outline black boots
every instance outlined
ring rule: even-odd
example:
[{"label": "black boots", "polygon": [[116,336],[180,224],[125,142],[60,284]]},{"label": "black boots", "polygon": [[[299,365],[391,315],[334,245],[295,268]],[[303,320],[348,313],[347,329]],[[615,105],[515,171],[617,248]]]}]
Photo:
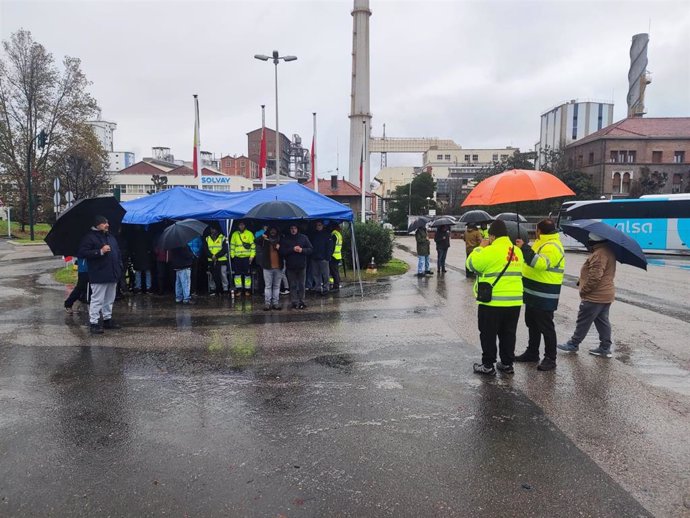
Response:
[{"label": "black boots", "polygon": [[104,332],[103,328],[99,325],[101,324],[90,324],[90,333],[93,334],[103,334]]}]

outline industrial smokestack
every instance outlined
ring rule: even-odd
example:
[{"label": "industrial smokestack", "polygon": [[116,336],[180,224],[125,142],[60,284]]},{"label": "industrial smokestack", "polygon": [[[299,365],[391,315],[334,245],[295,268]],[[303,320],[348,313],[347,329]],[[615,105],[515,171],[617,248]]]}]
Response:
[{"label": "industrial smokestack", "polygon": [[[365,135],[370,135],[371,122],[370,103],[370,71],[369,48],[369,18],[371,14],[369,7],[369,0],[354,0],[354,7],[352,12],[353,20],[352,78],[350,122],[349,181],[356,185],[360,185],[360,179],[359,170],[362,153],[368,153],[369,146],[364,144]],[[370,177],[369,156],[364,156],[363,186],[369,186]]]},{"label": "industrial smokestack", "polygon": [[647,51],[649,39],[649,35],[645,33],[633,35],[630,51],[630,66],[628,75],[629,87],[627,98],[628,112],[628,117],[642,117],[646,112],[644,104],[646,85],[651,83],[651,78],[647,70],[648,59],[647,58]]}]

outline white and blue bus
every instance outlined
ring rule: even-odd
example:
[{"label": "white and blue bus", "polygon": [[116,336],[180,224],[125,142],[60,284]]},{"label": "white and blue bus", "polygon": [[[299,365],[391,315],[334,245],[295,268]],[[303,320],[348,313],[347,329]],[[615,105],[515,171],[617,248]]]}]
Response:
[{"label": "white and blue bus", "polygon": [[[671,194],[667,195],[646,195],[636,199],[620,199],[564,202],[561,207],[557,223],[581,219],[599,220],[617,228],[637,241],[646,253],[660,253],[667,254],[690,253],[690,194]],[[562,236],[566,247],[580,247],[583,246],[567,236]]]}]

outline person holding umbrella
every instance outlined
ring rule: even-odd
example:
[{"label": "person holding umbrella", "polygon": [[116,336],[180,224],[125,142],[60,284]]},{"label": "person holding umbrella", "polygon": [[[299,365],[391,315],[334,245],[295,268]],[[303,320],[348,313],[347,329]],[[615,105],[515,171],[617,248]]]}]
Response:
[{"label": "person holding umbrella", "polygon": [[425,225],[421,225],[416,229],[415,234],[416,248],[418,259],[417,277],[423,277],[426,275],[433,275],[433,273],[430,269],[430,241],[428,237],[426,227]]},{"label": "person holding umbrella", "polygon": [[450,247],[450,239],[451,235],[450,230],[450,226],[446,225],[442,225],[437,228],[434,238],[437,251],[437,273],[446,273],[446,259],[449,247]]},{"label": "person holding umbrella", "polygon": [[589,350],[590,354],[606,358],[611,358],[611,327],[609,319],[609,309],[615,298],[614,278],[616,271],[616,255],[605,239],[593,232],[589,232],[587,245],[590,250],[591,254],[582,266],[578,283],[581,301],[578,312],[575,331],[570,339],[564,344],[558,344],[558,349],[567,352],[578,352],[580,344],[584,339],[593,323],[599,335],[599,347]]},{"label": "person holding umbrella", "polygon": [[[473,365],[474,373],[486,375],[495,375],[497,369],[507,374],[512,374],[516,339],[516,331],[523,299],[522,268],[524,263],[522,251],[511,242],[507,234],[507,230],[504,220],[495,220],[489,228],[489,239],[484,240],[469,256],[466,261],[466,268],[478,275],[474,285],[474,291],[478,306],[478,323],[482,353],[482,361]],[[497,352],[496,339],[501,358],[494,369]]]},{"label": "person holding umbrella", "polygon": [[523,277],[525,312],[525,321],[529,334],[527,350],[514,359],[518,362],[538,362],[540,341],[543,334],[545,351],[543,359],[536,368],[541,371],[548,371],[556,368],[557,338],[554,322],[554,313],[557,308],[565,269],[565,254],[555,222],[550,219],[544,219],[537,224],[536,229],[537,238],[531,247],[518,237],[515,242],[522,250],[525,260],[523,268]]},{"label": "person holding umbrella", "polygon": [[[475,248],[480,245],[483,238],[480,231],[475,223],[468,223],[465,231],[463,235],[463,238],[466,244],[466,257],[468,257]],[[467,269],[465,271],[467,278],[473,278],[475,277],[474,273]]]},{"label": "person holding umbrella", "polygon": [[169,262],[171,267],[175,272],[176,276],[175,289],[175,299],[176,303],[190,304],[194,303],[191,298],[191,271],[195,256],[187,243],[185,245],[169,250]]},{"label": "person holding umbrella", "polygon": [[[103,216],[99,215],[94,218],[92,230],[82,238],[77,256],[87,259],[87,264],[92,293],[89,309],[90,330],[91,334],[102,334],[105,329],[116,329],[120,327],[112,320],[112,310],[116,295],[116,287],[123,273],[119,247],[116,238],[109,233],[109,221]],[[99,322],[101,315],[103,319],[102,326]]]},{"label": "person holding umbrella", "polygon": [[305,281],[307,257],[311,255],[313,250],[312,245],[307,236],[299,232],[299,229],[296,223],[291,223],[289,227],[289,234],[283,237],[279,244],[279,254],[284,257],[287,274],[290,286],[290,297],[293,309],[306,309],[306,304],[304,303],[305,289]]}]

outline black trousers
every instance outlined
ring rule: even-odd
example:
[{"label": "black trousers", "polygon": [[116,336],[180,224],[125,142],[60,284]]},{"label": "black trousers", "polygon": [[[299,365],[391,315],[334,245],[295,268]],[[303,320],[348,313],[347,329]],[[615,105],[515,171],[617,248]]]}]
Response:
[{"label": "black trousers", "polygon": [[478,325],[480,333],[480,339],[482,350],[482,363],[487,366],[492,365],[496,362],[497,352],[497,338],[498,340],[498,350],[501,362],[506,365],[512,365],[514,361],[514,356],[516,340],[516,332],[521,306],[501,307],[489,306],[481,304],[478,307]]},{"label": "black trousers", "polygon": [[77,284],[74,287],[72,291],[66,300],[65,299],[64,306],[67,308],[71,308],[76,301],[78,300],[83,303],[86,303],[88,299],[88,287],[89,277],[87,272],[78,272]]},{"label": "black trousers", "polygon": [[340,261],[335,259],[331,258],[329,264],[330,275],[334,280],[334,290],[338,290],[340,288],[341,280],[339,270],[339,265]]},{"label": "black trousers", "polygon": [[545,357],[555,361],[557,349],[557,337],[554,322],[554,311],[544,310],[525,305],[525,321],[529,334],[528,346],[526,351],[527,355],[539,358],[539,348],[542,336],[544,337],[545,349]]},{"label": "black trousers", "polygon": [[286,270],[290,291],[290,300],[293,305],[304,302],[306,273],[306,267],[301,269],[288,269]]}]

